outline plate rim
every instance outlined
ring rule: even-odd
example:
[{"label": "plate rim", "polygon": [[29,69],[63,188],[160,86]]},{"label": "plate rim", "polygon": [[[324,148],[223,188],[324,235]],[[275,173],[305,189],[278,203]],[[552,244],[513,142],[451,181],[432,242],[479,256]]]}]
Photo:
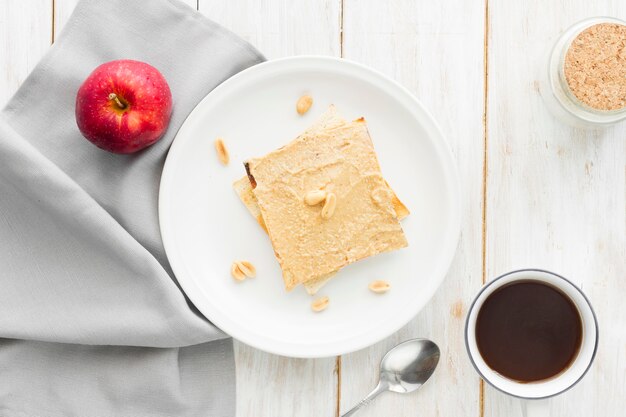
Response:
[{"label": "plate rim", "polygon": [[[347,354],[370,346],[390,336],[407,324],[429,303],[445,279],[456,253],[461,231],[461,195],[460,178],[456,162],[450,147],[437,121],[416,96],[399,83],[381,72],[363,64],[343,58],[317,55],[297,55],[263,62],[247,68],[224,81],[206,95],[187,116],[176,133],[167,154],[159,183],[158,208],[159,227],[164,248],[169,264],[184,293],[208,321],[226,334],[248,345],[269,353],[296,358],[323,358]],[[359,71],[370,75],[397,90],[388,94],[397,97],[403,94],[430,122],[428,139],[442,158],[444,164],[443,169],[446,176],[445,182],[451,187],[446,196],[450,199],[450,205],[452,225],[444,241],[446,247],[441,251],[439,263],[434,267],[436,283],[422,303],[416,303],[412,309],[393,325],[380,327],[377,333],[365,343],[349,343],[343,340],[341,347],[316,346],[317,352],[306,350],[295,351],[288,347],[301,345],[287,344],[277,341],[273,343],[259,342],[255,335],[240,327],[232,327],[219,317],[221,313],[208,310],[203,292],[191,277],[184,278],[182,261],[177,258],[176,252],[170,244],[174,243],[168,238],[171,234],[166,217],[169,212],[167,188],[178,150],[183,142],[177,140],[184,127],[195,115],[203,105],[221,92],[250,74],[272,66],[293,65],[294,61],[312,62],[317,60],[323,65],[331,66],[335,65],[352,67],[352,71]]]}]

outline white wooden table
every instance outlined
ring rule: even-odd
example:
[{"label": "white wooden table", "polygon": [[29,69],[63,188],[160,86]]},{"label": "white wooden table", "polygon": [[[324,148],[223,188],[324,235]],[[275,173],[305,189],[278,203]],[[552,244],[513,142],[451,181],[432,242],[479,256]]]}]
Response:
[{"label": "white wooden table", "polygon": [[[521,416],[518,403],[481,382],[470,365],[462,341],[463,320],[470,300],[484,281],[518,267],[541,267],[564,274],[581,286],[593,302],[600,324],[600,346],[595,365],[583,381],[570,391],[552,401],[552,416],[626,416],[626,124],[600,132],[577,130],[557,123],[542,103],[537,78],[544,68],[543,53],[563,29],[580,19],[598,14],[626,18],[626,0],[390,0],[185,0],[192,7],[250,41],[270,58],[300,54],[319,54],[345,57],[374,67],[405,85],[429,108],[443,128],[458,163],[464,194],[464,220],[457,255],[444,284],[429,305],[408,325],[392,337],[368,349],[341,357],[318,360],[295,360],[270,355],[236,343],[238,416],[265,417],[330,417],[339,415],[374,387],[380,356],[391,346],[410,337],[425,336],[439,342],[444,354],[435,378],[417,394],[409,396],[385,394],[360,415],[364,416]],[[55,39],[78,0],[0,0],[0,103],[6,102]]]}]

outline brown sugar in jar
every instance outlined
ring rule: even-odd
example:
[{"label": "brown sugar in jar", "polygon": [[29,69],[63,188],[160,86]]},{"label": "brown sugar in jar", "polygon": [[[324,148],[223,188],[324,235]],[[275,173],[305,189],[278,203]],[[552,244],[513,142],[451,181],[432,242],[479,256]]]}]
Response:
[{"label": "brown sugar in jar", "polygon": [[554,45],[549,56],[547,76],[542,82],[542,96],[550,109],[561,120],[578,127],[599,127],[611,125],[626,119],[626,22],[612,17],[592,17],[576,23],[561,34]]},{"label": "brown sugar in jar", "polygon": [[579,100],[586,105],[597,110],[610,111],[618,110],[626,107],[626,26],[614,23],[601,23],[589,27],[577,35],[570,45],[566,53],[564,65],[565,80],[572,94]]}]

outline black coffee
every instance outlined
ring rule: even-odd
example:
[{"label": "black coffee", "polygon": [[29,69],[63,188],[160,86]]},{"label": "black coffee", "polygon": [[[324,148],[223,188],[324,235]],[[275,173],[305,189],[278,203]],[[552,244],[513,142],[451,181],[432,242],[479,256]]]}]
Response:
[{"label": "black coffee", "polygon": [[570,299],[559,290],[551,286],[533,281],[520,281],[501,287],[488,296],[478,314],[476,326],[476,340],[481,355],[489,367],[505,377],[523,382],[530,382],[550,378],[565,370],[575,358],[580,348],[582,339],[582,323],[578,310]]}]

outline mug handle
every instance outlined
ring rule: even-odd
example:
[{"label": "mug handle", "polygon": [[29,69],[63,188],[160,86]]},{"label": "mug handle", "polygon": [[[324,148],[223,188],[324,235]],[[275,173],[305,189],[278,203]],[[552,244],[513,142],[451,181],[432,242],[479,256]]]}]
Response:
[{"label": "mug handle", "polygon": [[522,412],[523,417],[549,417],[549,407],[550,403],[548,399],[544,399],[542,400],[521,400]]}]

